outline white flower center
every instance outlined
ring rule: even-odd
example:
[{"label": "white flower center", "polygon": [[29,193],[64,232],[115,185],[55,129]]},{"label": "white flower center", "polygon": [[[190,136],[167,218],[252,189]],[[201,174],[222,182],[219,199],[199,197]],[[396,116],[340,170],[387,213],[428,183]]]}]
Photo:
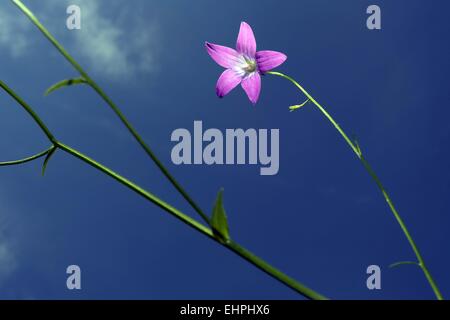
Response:
[{"label": "white flower center", "polygon": [[240,76],[243,77],[247,77],[253,75],[257,70],[257,63],[255,59],[254,59],[243,55],[239,57],[235,67],[234,68],[235,72]]}]

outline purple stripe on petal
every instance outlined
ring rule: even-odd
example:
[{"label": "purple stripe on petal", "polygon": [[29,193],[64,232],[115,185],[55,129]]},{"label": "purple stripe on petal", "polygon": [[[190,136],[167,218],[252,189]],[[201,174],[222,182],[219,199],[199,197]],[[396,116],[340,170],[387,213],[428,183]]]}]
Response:
[{"label": "purple stripe on petal", "polygon": [[236,72],[230,69],[227,69],[222,73],[217,82],[216,89],[216,93],[219,98],[222,98],[238,85],[242,81],[242,77],[236,74]]},{"label": "purple stripe on petal", "polygon": [[231,48],[207,42],[204,43],[208,53],[215,62],[221,66],[225,68],[231,68],[235,66],[239,57],[239,55],[237,51]]},{"label": "purple stripe on petal", "polygon": [[260,94],[261,88],[261,78],[260,73],[256,72],[244,79],[243,79],[241,83],[242,87],[246,93],[250,101],[254,104],[257,102]]},{"label": "purple stripe on petal", "polygon": [[256,42],[254,34],[251,27],[245,22],[241,22],[240,29],[238,36],[236,47],[236,48],[238,52],[246,55],[251,58],[254,58],[256,53]]},{"label": "purple stripe on petal", "polygon": [[271,70],[277,67],[286,61],[287,57],[285,54],[275,51],[266,50],[264,51],[258,51],[256,54],[256,60],[258,65],[259,71],[263,73]]}]

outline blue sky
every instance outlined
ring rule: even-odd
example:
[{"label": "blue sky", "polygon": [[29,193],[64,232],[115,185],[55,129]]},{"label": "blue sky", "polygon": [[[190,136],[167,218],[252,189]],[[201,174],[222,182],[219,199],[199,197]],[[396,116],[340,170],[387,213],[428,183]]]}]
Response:
[{"label": "blue sky", "polygon": [[[412,265],[389,270],[388,265],[399,260],[414,260],[413,253],[374,183],[334,129],[311,104],[291,114],[286,107],[305,100],[289,82],[272,76],[264,76],[260,101],[253,107],[240,88],[219,100],[213,87],[221,70],[204,51],[204,40],[234,47],[240,21],[246,21],[253,27],[259,48],[285,52],[289,59],[278,69],[294,77],[317,98],[348,132],[357,136],[363,152],[386,186],[415,239],[444,295],[450,294],[450,259],[445,244],[449,242],[450,143],[448,78],[449,60],[447,1],[376,1],[382,11],[382,31],[368,31],[365,11],[372,1],[240,1],[216,2],[203,0],[189,1],[65,1],[48,0],[36,2],[24,1],[118,104],[152,148],[206,212],[211,210],[218,188],[223,187],[232,238],[303,283],[334,299],[430,299],[434,297],[420,270]],[[39,299],[261,299],[300,299],[298,295],[203,236],[195,232],[109,178],[59,151],[49,164],[45,177],[40,176],[40,162],[0,169],[0,298]],[[60,140],[73,146],[123,174],[184,211],[192,212],[99,98],[87,86],[72,87],[43,98],[43,93],[49,85],[77,74],[14,5],[4,0],[0,6],[0,77],[33,106]],[[175,166],[170,159],[172,131],[180,127],[192,130],[194,120],[202,120],[204,128],[280,128],[280,172],[274,176],[260,176],[256,166]],[[20,158],[42,150],[49,144],[36,126],[6,94],[0,94],[0,161]],[[65,25],[67,4],[79,4],[82,10],[82,30],[68,31]],[[369,291],[366,287],[366,267],[374,263],[382,267],[382,291]],[[66,290],[66,266],[77,263],[82,269],[82,291]]]}]

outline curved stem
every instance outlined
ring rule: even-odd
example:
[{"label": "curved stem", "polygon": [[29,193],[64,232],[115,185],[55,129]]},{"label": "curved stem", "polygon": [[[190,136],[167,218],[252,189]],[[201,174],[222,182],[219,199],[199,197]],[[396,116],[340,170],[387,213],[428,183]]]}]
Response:
[{"label": "curved stem", "polygon": [[22,164],[33,161],[46,155],[54,149],[54,146],[52,146],[47,149],[39,153],[29,157],[23,159],[17,160],[12,161],[0,162],[0,166],[9,166]]},{"label": "curved stem", "polygon": [[343,138],[362,163],[364,167],[379,188],[389,207],[401,228],[409,243],[418,261],[418,264],[422,270],[437,299],[439,300],[443,300],[443,296],[439,290],[436,283],[431,275],[417,246],[400,215],[396,209],[391,199],[380,180],[370,165],[363,156],[359,147],[356,143],[353,143],[343,130],[328,112],[296,81],[292,78],[280,72],[266,72],[269,74],[281,77],[288,80],[292,83],[316,106],[332,124]]},{"label": "curved stem", "polygon": [[21,105],[22,105],[27,112],[41,129],[47,137],[52,143],[56,142],[56,139],[47,127],[30,106],[19,96],[12,90],[2,81],[0,79],[0,87],[5,91],[15,100]]},{"label": "curved stem", "polygon": [[212,230],[208,227],[200,223],[141,187],[91,158],[55,139],[38,115],[34,112],[32,108],[21,99],[16,93],[0,80],[0,85],[20,106],[26,110],[39,125],[42,130],[53,144],[46,153],[52,152],[53,150],[60,149],[73,156],[79,159],[96,169],[104,173],[156,205],[187,225],[220,244],[246,260],[280,282],[307,298],[319,300],[325,300],[326,298],[320,294],[291,278],[238,244],[232,241],[223,242],[215,236]]},{"label": "curved stem", "polygon": [[118,117],[135,139],[164,175],[171,183],[175,188],[208,225],[210,223],[210,219],[189,195],[173,176],[171,174],[141,137],[117,106],[112,100],[101,88],[87,73],[81,66],[53,36],[43,25],[31,11],[19,0],[11,0],[32,22],[56,48],[79,73],[94,90],[102,98]]}]

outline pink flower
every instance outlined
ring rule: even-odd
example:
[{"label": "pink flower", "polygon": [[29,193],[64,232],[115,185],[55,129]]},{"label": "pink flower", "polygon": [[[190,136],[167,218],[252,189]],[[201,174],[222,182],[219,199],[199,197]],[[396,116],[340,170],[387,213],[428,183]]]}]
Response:
[{"label": "pink flower", "polygon": [[237,39],[236,50],[231,48],[207,42],[205,44],[208,53],[215,62],[226,69],[219,78],[216,85],[216,92],[219,98],[223,97],[240,84],[246,93],[250,101],[255,105],[258,100],[261,89],[261,75],[282,64],[288,57],[284,54],[279,52],[266,50],[262,51],[256,51],[256,42],[254,34],[251,27],[245,22],[241,22],[239,34]]}]

